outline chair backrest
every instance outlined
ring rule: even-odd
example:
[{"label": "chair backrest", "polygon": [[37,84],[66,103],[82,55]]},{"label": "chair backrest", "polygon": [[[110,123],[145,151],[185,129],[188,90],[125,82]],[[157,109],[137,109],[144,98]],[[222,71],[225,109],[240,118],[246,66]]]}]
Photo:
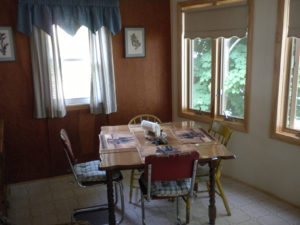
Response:
[{"label": "chair backrest", "polygon": [[150,155],[145,158],[145,166],[144,170],[145,178],[148,177],[148,171],[151,164],[151,182],[160,181],[173,181],[185,179],[192,178],[194,170],[194,163],[198,161],[199,157],[199,153],[195,151],[192,152],[176,154],[162,155]]},{"label": "chair backrest", "polygon": [[232,134],[232,130],[231,129],[227,127],[222,125],[221,123],[214,121],[213,120],[211,126],[208,131],[208,132],[224,145],[227,146],[228,143]]},{"label": "chair backrest", "polygon": [[60,132],[60,138],[64,146],[64,149],[69,161],[71,165],[71,166],[77,163],[77,159],[74,154],[71,146],[71,143],[68,136],[66,131],[63,129],[61,129]]},{"label": "chair backrest", "polygon": [[128,124],[130,125],[133,124],[138,124],[142,122],[142,120],[147,120],[153,122],[162,123],[160,119],[154,115],[148,114],[141,114],[139,115],[138,115],[131,119]]}]

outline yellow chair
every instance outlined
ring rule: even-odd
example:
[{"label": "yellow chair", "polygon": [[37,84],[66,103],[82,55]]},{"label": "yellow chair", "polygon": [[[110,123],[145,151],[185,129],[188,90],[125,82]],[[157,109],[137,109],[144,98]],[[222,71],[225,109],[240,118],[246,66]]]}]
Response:
[{"label": "yellow chair", "polygon": [[[208,132],[213,136],[221,143],[226,147],[228,143],[232,134],[232,130],[215,121],[213,121],[210,128],[209,128]],[[229,217],[231,214],[230,208],[226,197],[223,190],[220,179],[221,177],[222,160],[218,160],[217,165],[215,179],[218,189],[216,192],[222,199],[228,215]],[[199,164],[196,177],[196,182],[195,180],[196,186],[195,186],[197,193],[198,191],[198,183],[202,182],[206,182],[208,191],[209,189],[209,167],[207,164],[203,166],[200,166]]]},{"label": "yellow chair", "polygon": [[[155,115],[147,114],[141,114],[136,116],[129,121],[128,125],[139,124],[143,121],[141,120],[146,120],[154,122],[161,123],[161,120],[157,117]],[[137,170],[133,170],[131,171],[130,186],[130,203],[132,203],[132,199],[133,189],[135,189],[139,190],[140,188],[138,183],[138,179],[139,179],[142,173],[143,172],[141,172]]]}]

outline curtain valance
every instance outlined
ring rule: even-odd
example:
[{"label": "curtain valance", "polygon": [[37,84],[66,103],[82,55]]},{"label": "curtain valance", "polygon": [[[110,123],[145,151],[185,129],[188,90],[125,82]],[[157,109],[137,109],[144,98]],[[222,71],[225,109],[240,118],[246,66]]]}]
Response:
[{"label": "curtain valance", "polygon": [[59,25],[63,29],[73,36],[79,28],[83,25],[89,28],[94,33],[104,26],[110,30],[114,35],[120,31],[122,27],[119,5],[119,0],[19,0],[18,30],[23,33],[29,36],[33,33],[33,25],[43,30],[52,36],[53,32],[53,24]]},{"label": "curtain valance", "polygon": [[192,9],[184,11],[185,20],[184,18],[184,37],[192,39],[199,38],[205,39],[206,38],[231,37],[235,36],[240,38],[245,36],[247,31],[248,23],[248,6],[246,2],[242,3],[232,4],[225,5]]}]

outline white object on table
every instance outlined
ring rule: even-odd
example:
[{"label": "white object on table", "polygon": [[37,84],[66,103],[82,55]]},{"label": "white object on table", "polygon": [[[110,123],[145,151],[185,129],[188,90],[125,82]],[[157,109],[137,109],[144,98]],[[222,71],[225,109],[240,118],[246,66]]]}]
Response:
[{"label": "white object on table", "polygon": [[160,125],[158,123],[145,120],[143,120],[142,119],[141,126],[145,131],[145,133],[147,136],[149,131],[154,133],[156,137],[159,137],[161,132]]}]

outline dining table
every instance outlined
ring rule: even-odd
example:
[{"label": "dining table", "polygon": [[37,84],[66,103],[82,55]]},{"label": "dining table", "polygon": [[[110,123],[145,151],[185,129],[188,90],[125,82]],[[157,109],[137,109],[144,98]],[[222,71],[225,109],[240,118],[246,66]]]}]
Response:
[{"label": "dining table", "polygon": [[215,224],[216,215],[215,196],[215,174],[218,160],[234,159],[235,155],[231,152],[223,145],[203,128],[200,123],[193,121],[182,121],[180,122],[170,122],[160,124],[161,132],[161,138],[154,139],[146,135],[145,131],[140,124],[130,125],[102,126],[99,136],[100,142],[99,152],[101,163],[99,169],[106,171],[107,181],[108,219],[110,225],[116,225],[114,198],[113,180],[112,175],[114,170],[144,169],[144,157],[153,154],[158,154],[167,149],[173,149],[177,152],[181,152],[198,151],[201,161],[205,161],[209,166],[209,180],[210,181],[208,215],[210,224]]}]

